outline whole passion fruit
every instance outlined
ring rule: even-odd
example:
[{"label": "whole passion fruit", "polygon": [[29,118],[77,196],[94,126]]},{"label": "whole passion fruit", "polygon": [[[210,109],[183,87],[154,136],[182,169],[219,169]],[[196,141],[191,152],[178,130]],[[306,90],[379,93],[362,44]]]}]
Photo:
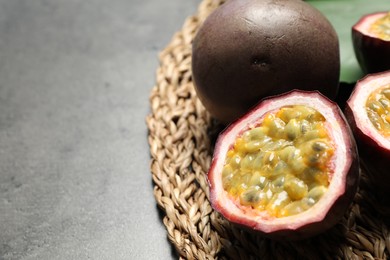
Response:
[{"label": "whole passion fruit", "polygon": [[218,137],[211,166],[208,175],[210,190],[210,200],[213,208],[222,214],[227,220],[268,237],[281,240],[294,240],[307,238],[323,232],[337,223],[347,210],[356,193],[359,177],[357,148],[349,127],[342,113],[336,104],[317,92],[294,91],[264,100],[248,113],[228,127]]},{"label": "whole passion fruit", "polygon": [[337,96],[340,70],[339,43],[335,30],[325,17],[319,11],[303,1],[295,0],[229,0],[210,14],[199,30],[193,42],[192,57],[192,73],[196,91],[201,101],[210,114],[224,123],[228,123],[242,115],[263,98],[296,89],[309,90],[317,90],[332,99]]},{"label": "whole passion fruit", "polygon": [[378,12],[363,16],[352,28],[352,39],[356,57],[362,69],[366,73],[372,73],[384,71],[390,69],[390,12]]},{"label": "whole passion fruit", "polygon": [[345,109],[345,113],[354,134],[359,147],[359,153],[363,162],[367,167],[368,173],[372,175],[372,180],[381,191],[389,192],[390,186],[390,174],[388,164],[390,161],[390,71],[380,73],[367,75],[366,77],[357,82],[356,86],[348,101]]}]

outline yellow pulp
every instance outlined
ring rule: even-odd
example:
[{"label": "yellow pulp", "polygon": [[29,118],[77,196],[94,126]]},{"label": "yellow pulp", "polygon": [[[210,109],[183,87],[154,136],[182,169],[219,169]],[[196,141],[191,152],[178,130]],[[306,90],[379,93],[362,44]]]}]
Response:
[{"label": "yellow pulp", "polygon": [[370,28],[370,32],[376,35],[380,38],[384,40],[390,40],[390,11],[388,14],[374,22],[371,26]]},{"label": "yellow pulp", "polygon": [[297,105],[284,107],[275,112],[271,112],[265,115],[262,123],[243,132],[237,139],[226,155],[225,163],[222,174],[222,179],[224,188],[232,198],[237,200],[240,205],[267,212],[270,216],[281,217],[297,214],[306,210],[313,206],[327,190],[331,173],[330,161],[335,149],[325,126],[325,118],[317,111],[311,107]]},{"label": "yellow pulp", "polygon": [[375,127],[385,136],[390,136],[390,85],[387,85],[377,91],[374,91],[368,98],[366,102],[366,108],[367,114],[370,120]]}]

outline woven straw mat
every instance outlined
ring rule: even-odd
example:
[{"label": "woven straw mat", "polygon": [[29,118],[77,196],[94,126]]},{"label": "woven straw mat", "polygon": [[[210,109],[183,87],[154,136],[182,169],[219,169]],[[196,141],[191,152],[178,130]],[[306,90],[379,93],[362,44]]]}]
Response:
[{"label": "woven straw mat", "polygon": [[156,84],[151,92],[150,99],[151,112],[146,119],[149,131],[148,136],[151,158],[151,170],[154,183],[154,193],[158,206],[162,209],[163,221],[166,228],[169,240],[177,251],[181,259],[348,259],[385,259],[390,257],[390,226],[386,221],[390,215],[390,210],[378,203],[373,194],[374,189],[363,171],[358,193],[350,209],[336,226],[323,234],[311,239],[295,242],[276,242],[245,231],[231,225],[211,208],[208,198],[209,194],[206,177],[212,155],[213,143],[221,128],[208,114],[196,96],[191,78],[191,42],[199,26],[209,14],[223,2],[222,0],[203,0],[194,16],[188,17],[181,30],[174,35],[170,43],[159,55],[160,65],[156,74]]}]

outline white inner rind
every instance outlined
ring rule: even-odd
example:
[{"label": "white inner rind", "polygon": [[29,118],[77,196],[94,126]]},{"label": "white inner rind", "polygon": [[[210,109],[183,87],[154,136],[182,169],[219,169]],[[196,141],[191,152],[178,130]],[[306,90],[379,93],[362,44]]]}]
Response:
[{"label": "white inner rind", "polygon": [[379,19],[387,15],[389,13],[385,12],[381,12],[379,13],[375,13],[367,16],[361,19],[354,27],[357,30],[368,36],[375,38],[376,38],[379,36],[373,33],[372,33],[370,28],[372,25],[374,23]]},{"label": "white inner rind", "polygon": [[377,130],[370,120],[367,114],[366,109],[366,104],[367,100],[372,93],[376,90],[384,87],[390,83],[390,72],[386,73],[377,74],[372,76],[368,76],[362,80],[357,84],[353,94],[349,100],[348,103],[354,115],[355,121],[358,128],[366,135],[371,136],[373,140],[376,140],[379,146],[384,147],[390,147],[390,139],[383,136],[379,130]]},{"label": "white inner rind", "polygon": [[[213,187],[211,190],[211,200],[215,202],[214,206],[228,219],[231,221],[239,220],[242,224],[267,233],[283,229],[287,229],[294,230],[302,226],[310,223],[319,222],[324,219],[327,213],[336,200],[345,193],[346,177],[351,165],[351,160],[349,154],[349,149],[352,145],[348,133],[345,132],[339,122],[341,119],[338,112],[338,108],[334,106],[331,102],[322,98],[316,93],[300,93],[298,96],[296,93],[283,96],[283,98],[264,101],[260,106],[265,108],[259,110],[255,109],[229,128],[217,143],[216,152],[222,158],[217,158],[213,163],[210,173],[210,183]],[[223,189],[222,178],[222,171],[224,164],[224,158],[230,147],[235,141],[237,136],[250,126],[256,125],[263,120],[258,121],[268,112],[288,105],[302,105],[309,106],[319,111],[326,118],[326,126],[332,129],[329,133],[331,138],[335,145],[335,153],[332,159],[332,165],[334,172],[328,190],[318,202],[308,210],[296,215],[278,218],[268,215],[267,212],[256,211],[237,206],[229,197],[228,193]]]}]

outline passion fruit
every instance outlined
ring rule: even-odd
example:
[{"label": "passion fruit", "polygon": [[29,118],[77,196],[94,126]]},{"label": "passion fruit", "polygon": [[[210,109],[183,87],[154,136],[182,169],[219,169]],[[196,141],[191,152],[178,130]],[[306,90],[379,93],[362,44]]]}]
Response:
[{"label": "passion fruit", "polygon": [[266,99],[228,127],[218,137],[211,166],[208,175],[211,203],[213,208],[224,216],[228,221],[271,238],[282,240],[295,240],[307,238],[323,232],[337,223],[348,209],[356,193],[359,177],[359,161],[355,141],[348,124],[337,104],[331,101],[318,92],[293,91],[288,93]]},{"label": "passion fruit", "polygon": [[390,69],[390,12],[378,12],[363,16],[352,28],[352,37],[353,45],[356,57],[362,69],[366,73],[372,73],[384,71]]},{"label": "passion fruit", "polygon": [[192,45],[192,74],[196,92],[201,101],[210,114],[224,123],[228,123],[242,115],[263,98],[296,89],[309,90],[317,90],[331,99],[336,97],[338,90],[340,67],[340,60],[338,36],[329,21],[316,9],[303,1],[279,0],[231,0],[226,2],[209,15],[197,33]]},{"label": "passion fruit", "polygon": [[379,191],[383,191],[389,193],[390,185],[390,173],[388,169],[388,164],[390,160],[390,71],[380,73],[367,75],[366,77],[358,81],[346,105],[345,112],[347,118],[355,135],[359,148],[359,154],[367,168],[368,173],[372,176],[371,180],[377,185]]}]

